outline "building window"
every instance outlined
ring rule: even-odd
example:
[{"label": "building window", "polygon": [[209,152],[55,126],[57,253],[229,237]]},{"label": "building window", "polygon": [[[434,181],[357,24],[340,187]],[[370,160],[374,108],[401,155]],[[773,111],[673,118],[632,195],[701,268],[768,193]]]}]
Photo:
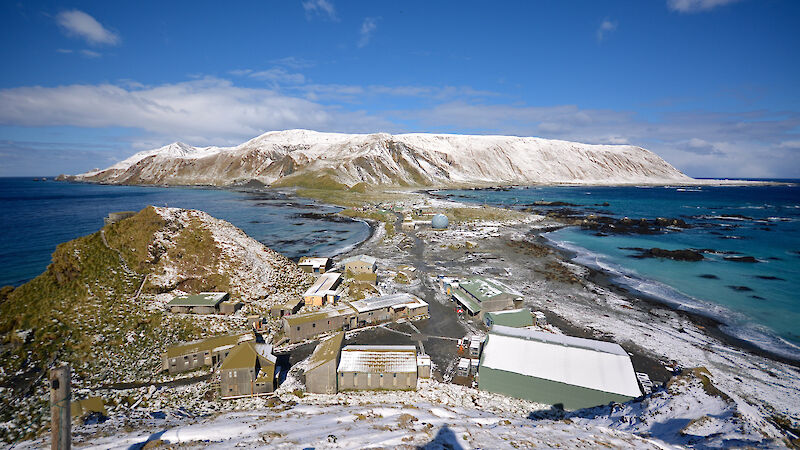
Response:
[{"label": "building window", "polygon": [[300,331],[300,326],[297,326],[297,331]]},{"label": "building window", "polygon": [[315,328],[316,326],[316,324],[314,323],[312,323],[312,328]]}]

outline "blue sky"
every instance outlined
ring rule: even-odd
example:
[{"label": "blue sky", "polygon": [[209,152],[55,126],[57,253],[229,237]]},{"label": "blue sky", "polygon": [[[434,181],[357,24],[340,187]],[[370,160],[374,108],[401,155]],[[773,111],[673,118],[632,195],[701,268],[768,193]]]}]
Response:
[{"label": "blue sky", "polygon": [[267,131],[296,128],[344,132],[432,132],[536,136],[594,143],[628,143],[651,149],[689,175],[705,177],[800,177],[800,3],[792,0],[716,0],[453,2],[367,2],[332,0],[237,2],[225,8],[216,2],[0,2],[0,138],[0,176],[76,173],[112,164],[134,152],[180,141],[195,145],[235,145]]}]

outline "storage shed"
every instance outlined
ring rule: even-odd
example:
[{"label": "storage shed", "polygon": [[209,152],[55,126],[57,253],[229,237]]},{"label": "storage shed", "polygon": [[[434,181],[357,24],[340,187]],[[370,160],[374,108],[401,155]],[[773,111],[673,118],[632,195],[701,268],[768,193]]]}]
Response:
[{"label": "storage shed", "polygon": [[174,313],[212,314],[220,311],[220,303],[229,299],[229,294],[222,292],[202,292],[197,294],[177,296],[166,305],[167,309]]},{"label": "storage shed", "polygon": [[349,390],[416,390],[417,378],[417,358],[415,346],[372,346],[352,345],[343,348],[339,365],[337,370],[338,376],[338,386],[340,391]]},{"label": "storage shed", "polygon": [[480,360],[479,371],[479,389],[546,404],[559,405],[570,410],[585,408],[615,402],[626,402],[641,395],[630,357],[619,344],[496,325],[490,332]]},{"label": "storage shed", "polygon": [[327,339],[319,343],[310,358],[305,371],[305,379],[306,391],[311,393],[328,394],[334,394],[338,392],[337,377],[337,369],[339,364],[342,344],[344,339],[344,332],[340,332]]}]

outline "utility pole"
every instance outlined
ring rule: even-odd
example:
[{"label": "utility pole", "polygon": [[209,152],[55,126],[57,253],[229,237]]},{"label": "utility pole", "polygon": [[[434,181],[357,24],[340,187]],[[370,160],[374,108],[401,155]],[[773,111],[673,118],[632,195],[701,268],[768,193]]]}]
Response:
[{"label": "utility pole", "polygon": [[50,370],[50,378],[51,426],[51,450],[71,450],[71,370],[68,364],[64,363],[59,366]]}]

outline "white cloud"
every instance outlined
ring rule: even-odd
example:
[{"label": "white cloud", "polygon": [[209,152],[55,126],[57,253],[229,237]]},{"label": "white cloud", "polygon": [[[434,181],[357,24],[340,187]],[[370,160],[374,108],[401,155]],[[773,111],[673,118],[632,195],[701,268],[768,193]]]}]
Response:
[{"label": "white cloud", "polygon": [[87,58],[99,58],[103,55],[102,54],[98,52],[86,49],[82,49],[80,52],[82,56],[86,57]]},{"label": "white cloud", "polygon": [[68,35],[78,37],[93,45],[117,45],[120,41],[119,35],[107,29],[95,19],[87,13],[77,10],[61,11],[56,17],[57,22]]},{"label": "white cloud", "polygon": [[302,2],[302,5],[306,13],[308,19],[312,17],[310,16],[317,15],[326,16],[329,20],[336,21],[338,20],[334,5],[329,0],[307,0]]},{"label": "white cloud", "polygon": [[303,58],[291,56],[286,57],[272,60],[269,62],[277,66],[281,66],[290,68],[295,69],[301,69],[313,67],[315,64],[313,61]]},{"label": "white cloud", "polygon": [[377,18],[366,17],[363,22],[360,31],[360,37],[358,43],[358,47],[361,48],[365,47],[370,41],[374,33],[377,28]]},{"label": "white cloud", "polygon": [[60,49],[56,49],[56,52],[64,54],[69,54],[73,53],[73,51],[72,49],[68,49],[58,48]]},{"label": "white cloud", "polygon": [[596,33],[598,41],[603,41],[607,34],[611,32],[616,30],[617,26],[617,22],[613,22],[608,19],[604,19],[601,23]]},{"label": "white cloud", "polygon": [[275,67],[267,70],[254,72],[248,74],[249,77],[261,80],[279,83],[301,84],[305,82],[305,76],[300,73],[291,73],[282,68]]},{"label": "white cloud", "polygon": [[184,140],[196,145],[229,144],[239,143],[269,130],[300,128],[348,132],[369,132],[380,129],[393,129],[391,123],[362,112],[347,112],[334,107],[328,107],[304,99],[282,95],[272,90],[235,87],[230,81],[213,78],[138,88],[128,85],[72,85],[49,88],[41,87],[25,87],[0,90],[0,124],[28,126],[71,126],[92,128],[111,127],[139,128],[149,133],[149,140]]},{"label": "white cloud", "polygon": [[[270,130],[301,128],[338,132],[417,131],[531,136],[591,143],[632,144],[652,150],[680,169],[693,176],[740,177],[800,177],[800,132],[800,113],[753,111],[737,113],[673,112],[654,119],[645,119],[630,111],[584,109],[574,105],[534,106],[484,102],[503,101],[503,97],[465,87],[301,84],[288,86],[295,96],[273,89],[239,87],[225,79],[203,78],[185,82],[148,86],[129,80],[113,84],[48,87],[24,87],[0,90],[0,125],[42,127],[70,126],[99,129],[117,127],[145,130],[129,139],[135,149],[154,148],[177,139],[196,145],[234,145]],[[406,110],[382,109],[374,112],[343,108],[350,100],[367,98],[374,104],[390,105],[394,97],[422,99],[421,106]],[[330,100],[331,106],[319,103],[317,99]],[[256,72],[244,70],[246,76]]]},{"label": "white cloud", "polygon": [[717,7],[722,6],[740,1],[741,0],[667,0],[667,5],[670,10],[677,11],[683,13],[693,13],[711,10]]}]

